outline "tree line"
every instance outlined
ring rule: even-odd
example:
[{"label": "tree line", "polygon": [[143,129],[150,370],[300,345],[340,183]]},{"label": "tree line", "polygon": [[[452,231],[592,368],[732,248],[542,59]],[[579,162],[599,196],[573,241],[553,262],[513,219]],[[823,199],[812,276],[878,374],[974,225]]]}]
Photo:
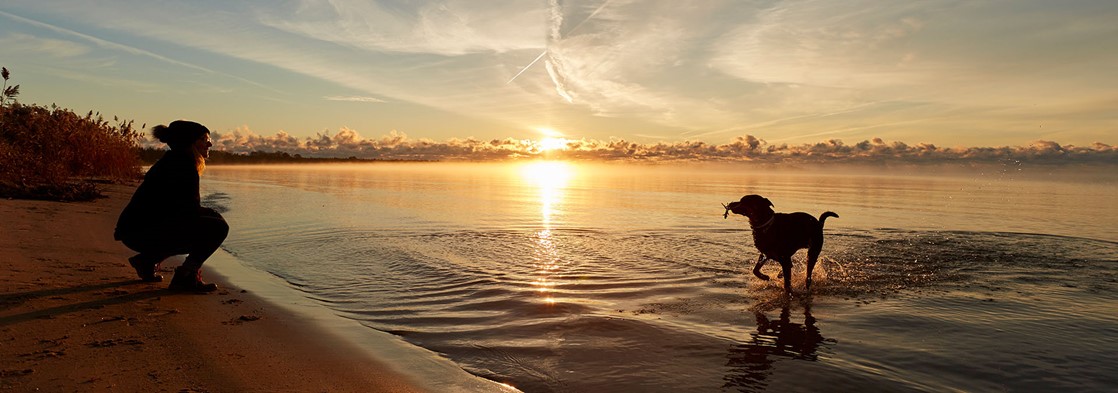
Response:
[{"label": "tree line", "polygon": [[[271,152],[257,151],[246,153],[234,153],[217,150],[210,150],[210,156],[206,160],[208,165],[268,164],[332,163],[360,163],[383,162],[430,162],[422,160],[378,159],[360,158],[353,156],[344,158],[334,157],[307,157],[300,154],[292,154],[285,152],[275,151]],[[163,148],[145,147],[138,149],[140,162],[146,165],[153,165],[167,150]]]}]

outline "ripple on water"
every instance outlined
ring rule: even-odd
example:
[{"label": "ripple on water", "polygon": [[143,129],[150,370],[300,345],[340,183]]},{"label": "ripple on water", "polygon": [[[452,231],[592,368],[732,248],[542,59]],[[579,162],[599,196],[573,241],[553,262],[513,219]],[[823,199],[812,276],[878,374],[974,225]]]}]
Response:
[{"label": "ripple on water", "polygon": [[[781,376],[787,362],[819,372],[815,379],[853,390],[873,386],[895,386],[898,390],[991,389],[1001,378],[1036,379],[1025,372],[960,365],[1005,362],[1058,380],[1042,386],[1065,386],[1069,380],[1051,375],[1052,366],[1094,382],[1103,378],[1090,359],[1111,359],[1115,356],[1086,347],[1115,348],[1112,308],[1118,245],[1106,242],[1020,234],[883,230],[829,232],[810,299],[786,300],[779,280],[761,282],[748,273],[756,255],[745,234],[737,231],[631,232],[509,230],[390,234],[351,230],[331,231],[295,226],[309,233],[277,244],[278,233],[261,230],[228,246],[252,260],[265,261],[270,269],[345,316],[450,357],[471,372],[531,391],[602,391],[602,387],[619,386],[628,391],[815,389],[824,386]],[[820,322],[811,313],[811,301],[845,305],[852,313]],[[793,283],[799,293],[804,293],[802,252],[794,264]],[[1029,365],[1055,361],[1047,373]],[[764,270],[775,278],[779,268],[772,262]]]}]

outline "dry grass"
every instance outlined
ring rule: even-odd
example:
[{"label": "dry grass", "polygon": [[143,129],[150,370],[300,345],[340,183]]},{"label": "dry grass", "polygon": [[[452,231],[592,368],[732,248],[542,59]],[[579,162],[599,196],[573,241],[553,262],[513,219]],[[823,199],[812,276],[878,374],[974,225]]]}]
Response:
[{"label": "dry grass", "polygon": [[65,108],[21,104],[15,99],[19,92],[19,85],[9,86],[10,70],[3,68],[3,89],[0,93],[0,196],[33,199],[68,200],[88,200],[100,196],[96,182],[135,180],[141,173],[137,150],[141,134],[134,129],[131,121],[122,121],[114,118],[112,123],[91,112],[82,117]]},{"label": "dry grass", "polygon": [[100,195],[94,183],[101,181],[121,181],[135,179],[140,175],[140,165],[136,150],[139,133],[133,129],[132,122],[114,119],[112,123],[93,113],[81,116],[62,108],[13,103],[0,107],[0,195],[7,197],[61,200],[88,200]]}]

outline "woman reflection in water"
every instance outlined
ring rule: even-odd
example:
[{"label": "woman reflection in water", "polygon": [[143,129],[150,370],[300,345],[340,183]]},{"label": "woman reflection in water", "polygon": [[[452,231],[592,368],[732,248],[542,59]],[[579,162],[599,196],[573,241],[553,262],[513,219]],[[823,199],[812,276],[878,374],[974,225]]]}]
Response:
[{"label": "woman reflection in water", "polygon": [[128,259],[142,281],[159,282],[164,278],[156,273],[161,262],[172,255],[188,254],[184,262],[175,272],[168,289],[195,292],[211,292],[217,289],[216,284],[202,282],[201,266],[216,250],[228,235],[229,226],[218,212],[200,205],[199,178],[204,169],[211,144],[208,128],[192,121],[178,120],[166,125],[153,126],[152,135],[171,148],[147,172],[144,179],[119,217],[114,237],[139,254]]}]

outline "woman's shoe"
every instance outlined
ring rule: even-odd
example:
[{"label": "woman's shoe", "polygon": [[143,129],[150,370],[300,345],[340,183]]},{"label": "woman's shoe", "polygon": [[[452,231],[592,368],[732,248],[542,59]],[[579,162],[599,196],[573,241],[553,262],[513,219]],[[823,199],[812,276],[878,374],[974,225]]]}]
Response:
[{"label": "woman's shoe", "polygon": [[201,278],[201,270],[198,268],[192,268],[181,266],[176,269],[168,288],[174,291],[180,291],[200,293],[204,293],[213,292],[219,288],[216,284],[203,282]]},{"label": "woman's shoe", "polygon": [[138,254],[128,259],[130,264],[135,270],[140,279],[145,282],[159,282],[163,281],[163,276],[156,273],[157,270],[162,260],[152,261],[153,258],[143,254]]}]

